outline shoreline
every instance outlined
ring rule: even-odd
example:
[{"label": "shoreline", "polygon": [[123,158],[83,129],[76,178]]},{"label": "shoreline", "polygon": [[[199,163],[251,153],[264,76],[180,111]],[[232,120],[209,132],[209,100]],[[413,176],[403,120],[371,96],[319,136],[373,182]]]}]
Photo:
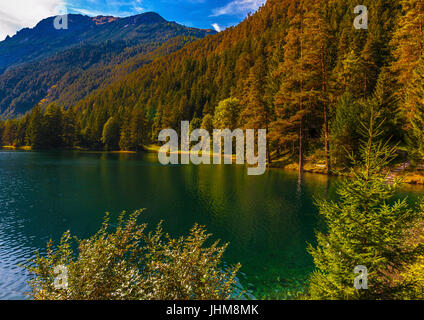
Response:
[{"label": "shoreline", "polygon": [[[403,179],[402,184],[424,186],[424,171],[419,171],[415,170],[413,171],[409,171],[405,170],[395,174],[392,170],[390,173],[391,179]],[[304,169],[304,173],[319,175],[339,177],[348,176],[341,174],[328,174],[326,171],[325,165],[319,165],[312,163],[306,163]],[[295,163],[291,164],[279,167],[280,166],[270,167],[272,168],[281,169],[287,171],[298,172],[298,165]],[[391,169],[393,169],[397,167]]]},{"label": "shoreline", "polygon": [[26,151],[30,151],[33,149],[29,146],[24,146],[20,147],[10,146],[2,146],[1,145],[0,150],[4,149],[7,150],[19,150]]},{"label": "shoreline", "polygon": [[[159,153],[160,146],[156,145],[145,145],[141,151],[112,151],[92,150],[80,148],[66,149],[59,149],[66,151],[75,151],[85,153],[98,153],[121,154],[136,154],[141,152],[152,153]],[[421,172],[417,171],[404,171],[399,174],[393,174],[394,178],[403,178],[403,184],[424,186],[424,171]],[[325,165],[308,162],[305,162],[304,173],[320,175],[341,177],[344,175],[332,175],[327,173]],[[296,163],[288,164],[282,164],[277,162],[270,165],[268,163],[267,168],[270,169],[275,169],[293,172],[298,171],[298,166]],[[11,146],[1,146],[0,150],[23,151],[37,151],[39,150],[34,150],[29,146],[23,146],[19,147]],[[191,152],[179,150],[168,154],[186,154]],[[213,153],[208,153],[211,157],[217,155]],[[232,158],[233,160],[237,157],[233,154]],[[222,157],[228,157],[230,156],[222,155]],[[51,150],[57,150],[56,148]],[[38,151],[44,151],[43,149]]]}]

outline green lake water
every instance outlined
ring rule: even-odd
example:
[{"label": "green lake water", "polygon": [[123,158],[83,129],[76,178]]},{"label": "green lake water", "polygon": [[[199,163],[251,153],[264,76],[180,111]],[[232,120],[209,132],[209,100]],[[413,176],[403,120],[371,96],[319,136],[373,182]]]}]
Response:
[{"label": "green lake water", "polygon": [[[314,243],[315,230],[322,227],[314,201],[314,197],[334,198],[337,180],[318,175],[305,175],[301,182],[296,174],[279,170],[268,170],[264,176],[248,176],[246,166],[217,166],[163,166],[158,163],[156,154],[120,154],[64,152],[18,152],[0,151],[0,299],[23,299],[28,288],[26,282],[29,276],[18,264],[24,263],[34,256],[34,250],[44,250],[46,242],[51,238],[58,240],[66,229],[80,237],[88,237],[98,230],[106,211],[111,212],[114,218],[123,210],[130,212],[138,209],[147,208],[141,219],[153,226],[164,219],[164,230],[175,236],[184,235],[196,223],[207,226],[208,231],[214,234],[214,238],[231,243],[224,258],[227,264],[239,262],[243,265],[240,276],[240,283],[257,298],[285,298],[288,291],[292,292],[299,289],[313,268],[312,260],[306,250],[307,242]],[[400,194],[410,196],[413,201],[424,189],[420,187],[407,187]]]}]

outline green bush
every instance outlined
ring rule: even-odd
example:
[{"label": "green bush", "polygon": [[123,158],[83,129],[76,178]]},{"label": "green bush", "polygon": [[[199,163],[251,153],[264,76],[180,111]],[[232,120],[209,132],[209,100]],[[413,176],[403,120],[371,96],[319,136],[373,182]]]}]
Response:
[{"label": "green bush", "polygon": [[[146,233],[146,224],[138,225],[137,220],[142,211],[137,211],[129,215],[124,212],[120,215],[118,225],[114,232],[109,231],[109,215],[107,215],[101,229],[89,239],[82,240],[72,238],[69,231],[64,234],[58,246],[54,248],[52,240],[47,244],[46,256],[41,256],[38,252],[28,269],[33,276],[30,282],[31,290],[27,295],[36,300],[180,300],[229,299],[233,297],[239,264],[227,270],[221,269],[221,260],[228,244],[220,246],[218,240],[207,248],[204,243],[211,237],[202,226],[194,225],[188,236],[177,239],[173,239],[162,231],[162,223],[152,232]],[[62,275],[54,272],[58,266],[66,267],[67,275],[67,286],[63,288],[64,282],[58,280]],[[76,253],[73,248],[74,244],[74,239],[78,249]]]}]

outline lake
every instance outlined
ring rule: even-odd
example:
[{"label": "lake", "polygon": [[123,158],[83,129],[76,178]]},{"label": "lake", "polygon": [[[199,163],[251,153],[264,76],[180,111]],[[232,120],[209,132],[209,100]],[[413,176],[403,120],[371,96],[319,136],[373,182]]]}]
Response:
[{"label": "lake", "polygon": [[[312,259],[306,251],[307,242],[314,243],[315,230],[322,227],[314,201],[315,197],[335,198],[337,179],[319,175],[306,175],[300,183],[296,174],[275,169],[269,170],[262,176],[248,176],[245,166],[211,165],[163,166],[158,163],[156,153],[130,154],[59,152],[20,152],[0,150],[0,299],[23,299],[28,288],[27,283],[29,276],[19,265],[34,257],[34,250],[44,251],[47,240],[51,238],[57,241],[66,230],[79,237],[88,237],[97,231],[106,212],[111,212],[114,218],[123,210],[130,212],[138,209],[147,208],[141,219],[152,227],[164,219],[164,229],[174,236],[185,235],[195,223],[207,226],[208,231],[214,234],[214,238],[231,243],[224,258],[227,265],[239,262],[243,265],[240,276],[240,283],[257,298],[285,298],[288,293],[300,289],[313,268]],[[400,195],[409,195],[413,201],[424,189],[420,187],[406,187]]]}]

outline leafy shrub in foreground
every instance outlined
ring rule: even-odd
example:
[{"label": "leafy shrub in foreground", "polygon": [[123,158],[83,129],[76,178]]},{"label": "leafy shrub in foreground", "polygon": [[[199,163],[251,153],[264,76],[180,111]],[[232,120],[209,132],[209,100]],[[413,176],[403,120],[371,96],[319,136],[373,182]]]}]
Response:
[{"label": "leafy shrub in foreground", "polygon": [[[239,264],[224,272],[220,266],[222,257],[228,244],[220,246],[218,240],[209,247],[204,246],[211,235],[206,233],[206,228],[196,225],[192,228],[188,236],[175,239],[164,233],[161,222],[154,232],[145,233],[146,224],[138,225],[137,220],[142,211],[136,211],[128,216],[125,212],[120,215],[118,226],[114,232],[109,232],[109,216],[107,215],[100,230],[92,237],[85,240],[75,239],[79,249],[74,253],[72,237],[69,231],[64,234],[59,245],[55,248],[51,239],[47,246],[47,252],[45,256],[38,254],[28,269],[34,276],[30,283],[32,291],[27,294],[35,300],[129,300],[137,299],[154,300],[177,300],[230,299],[233,293],[237,273],[240,268]],[[66,266],[68,284],[66,289],[57,289],[54,282],[58,275],[54,273],[57,266]]]}]

